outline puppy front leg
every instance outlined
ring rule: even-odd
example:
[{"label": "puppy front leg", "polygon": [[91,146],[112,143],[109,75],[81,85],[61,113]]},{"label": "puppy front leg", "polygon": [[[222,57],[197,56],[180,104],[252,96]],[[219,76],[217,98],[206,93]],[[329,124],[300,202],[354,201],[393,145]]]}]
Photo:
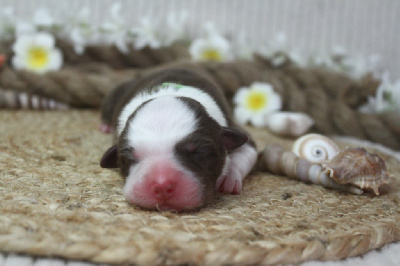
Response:
[{"label": "puppy front leg", "polygon": [[257,160],[257,152],[256,148],[248,143],[246,143],[237,149],[229,155],[227,168],[222,175],[218,178],[216,183],[216,187],[219,192],[230,194],[238,194],[241,192],[243,179],[249,174]]}]

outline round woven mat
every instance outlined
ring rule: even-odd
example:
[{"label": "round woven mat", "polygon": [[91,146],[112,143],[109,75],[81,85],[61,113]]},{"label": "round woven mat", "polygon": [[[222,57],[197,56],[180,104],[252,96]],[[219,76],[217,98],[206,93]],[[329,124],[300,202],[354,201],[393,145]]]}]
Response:
[{"label": "round woven mat", "polygon": [[[382,195],[377,197],[351,195],[264,173],[254,174],[245,181],[242,195],[219,195],[215,202],[197,212],[181,213],[147,211],[128,204],[120,193],[124,182],[115,171],[106,170],[99,168],[99,160],[103,152],[111,143],[111,136],[98,133],[99,114],[93,111],[41,112],[20,111],[16,112],[2,111],[0,118],[0,251],[21,253],[40,256],[53,256],[107,263],[170,264],[215,264],[293,263],[315,259],[322,260],[335,260],[358,255],[400,238],[400,166],[393,157],[383,156],[395,178]],[[291,142],[270,135],[264,130],[251,129],[261,149],[267,142],[278,141],[288,147]]]}]

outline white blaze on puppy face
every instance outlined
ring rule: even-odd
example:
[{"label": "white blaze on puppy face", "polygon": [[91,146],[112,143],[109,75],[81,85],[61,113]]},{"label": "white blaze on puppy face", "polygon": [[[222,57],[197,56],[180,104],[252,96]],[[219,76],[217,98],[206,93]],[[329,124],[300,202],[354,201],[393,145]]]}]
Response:
[{"label": "white blaze on puppy face", "polygon": [[127,124],[127,144],[134,148],[134,155],[138,159],[138,163],[132,166],[126,180],[124,191],[125,197],[130,201],[140,206],[149,208],[159,205],[158,199],[151,195],[152,184],[148,182],[158,182],[159,179],[167,178],[169,181],[174,183],[174,197],[168,200],[166,208],[182,209],[195,207],[201,204],[202,200],[202,188],[200,182],[174,158],[174,150],[175,144],[182,140],[195,130],[197,125],[195,114],[188,106],[178,99],[169,96],[165,96],[152,100],[139,109],[131,121]]},{"label": "white blaze on puppy face", "polygon": [[151,101],[145,104],[144,108],[139,109],[135,116],[128,124],[128,136],[129,144],[139,153],[143,153],[147,154],[152,153],[157,153],[153,155],[158,155],[162,152],[171,152],[176,143],[186,137],[196,129],[196,119],[192,110],[180,100],[169,96],[165,96]]}]

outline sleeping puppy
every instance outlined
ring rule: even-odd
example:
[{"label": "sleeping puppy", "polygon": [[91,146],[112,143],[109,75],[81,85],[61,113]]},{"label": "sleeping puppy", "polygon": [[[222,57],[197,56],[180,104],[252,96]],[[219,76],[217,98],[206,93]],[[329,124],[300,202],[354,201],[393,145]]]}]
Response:
[{"label": "sleeping puppy", "polygon": [[236,194],[241,193],[242,181],[252,169],[256,161],[257,153],[254,142],[240,129],[234,123],[227,103],[219,87],[205,76],[185,69],[170,69],[158,71],[139,79],[122,84],[107,96],[102,107],[102,132],[114,131],[114,145],[105,152],[99,165],[104,168],[120,168],[120,174],[127,180],[122,192],[128,201],[138,206],[149,209],[184,211],[195,209],[209,203],[215,196],[217,191],[225,193]]}]

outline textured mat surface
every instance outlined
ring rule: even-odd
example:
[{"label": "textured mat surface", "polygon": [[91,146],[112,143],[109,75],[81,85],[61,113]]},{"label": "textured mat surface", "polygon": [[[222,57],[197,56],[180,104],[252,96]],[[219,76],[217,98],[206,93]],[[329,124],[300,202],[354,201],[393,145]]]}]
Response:
[{"label": "textured mat surface", "polygon": [[[98,113],[90,111],[46,112],[3,112],[0,116],[0,251],[86,260],[96,262],[123,263],[199,263],[210,264],[233,263],[271,263],[300,262],[314,259],[333,260],[358,255],[400,238],[400,176],[400,167],[397,161],[389,156],[383,156],[395,178],[382,196],[376,197],[351,195],[263,173],[253,175],[245,181],[242,195],[219,195],[216,201],[199,211],[190,213],[152,212],[139,209],[127,203],[121,193],[122,181],[116,172],[101,169],[98,165],[99,158],[111,142],[111,136],[98,133]],[[261,148],[266,142],[277,141],[288,147],[292,142],[271,136],[262,130],[251,130]]]}]

